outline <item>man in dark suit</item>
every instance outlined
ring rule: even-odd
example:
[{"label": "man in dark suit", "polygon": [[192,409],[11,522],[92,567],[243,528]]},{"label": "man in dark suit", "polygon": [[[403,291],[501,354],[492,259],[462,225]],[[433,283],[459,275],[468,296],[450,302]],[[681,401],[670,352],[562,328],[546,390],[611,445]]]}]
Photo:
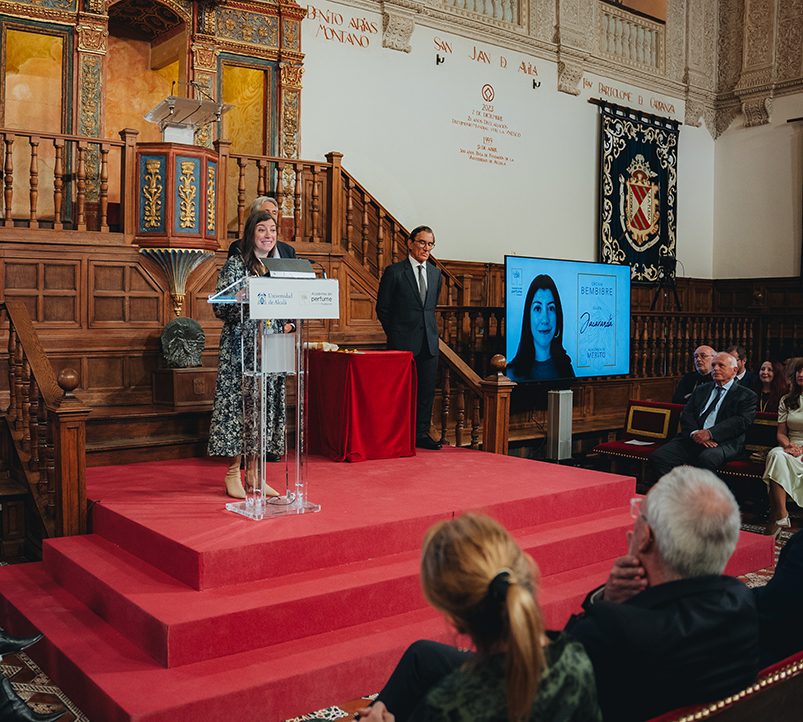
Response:
[{"label": "man in dark suit", "polygon": [[587,596],[583,614],[572,618],[566,628],[584,646],[594,666],[599,702],[606,722],[640,722],[679,707],[710,702],[733,694],[756,681],[758,669],[759,621],[751,591],[740,580],[721,575],[739,539],[740,515],[737,503],[727,486],[708,470],[680,466],[658,481],[645,498],[631,500],[631,511],[635,518],[634,529],[628,533],[628,555],[617,560],[606,585]]},{"label": "man in dark suit", "polygon": [[[279,207],[276,200],[265,195],[254,200],[249,209],[249,216],[258,211],[263,210],[269,212],[276,222],[278,229],[279,219]],[[277,241],[275,245],[272,257],[285,258],[295,258],[296,254],[295,249],[290,245],[281,241]],[[240,253],[240,246],[242,239],[238,239],[229,246],[227,257]]]},{"label": "man in dark suit", "polygon": [[752,390],[757,379],[756,375],[746,369],[747,353],[744,347],[736,345],[732,345],[726,349],[726,352],[733,356],[737,362],[736,380],[740,385]]},{"label": "man in dark suit", "polygon": [[442,445],[429,436],[436,382],[439,348],[439,338],[435,311],[442,285],[442,273],[428,260],[435,241],[432,229],[426,226],[419,226],[412,231],[407,241],[409,256],[404,260],[387,267],[383,273],[378,292],[376,311],[387,337],[387,349],[411,351],[414,355],[417,376],[416,433],[416,447],[437,450]]},{"label": "man in dark suit", "polygon": [[695,370],[684,375],[681,379],[672,398],[672,403],[681,404],[686,404],[692,392],[699,386],[706,384],[712,383],[711,372],[711,362],[715,354],[714,350],[710,346],[702,345],[695,350],[693,357],[693,362]]},{"label": "man in dark suit", "polygon": [[726,353],[719,353],[714,356],[711,373],[714,383],[701,386],[694,390],[681,415],[681,431],[676,437],[650,455],[650,463],[659,478],[677,466],[687,464],[713,470],[725,463],[744,455],[745,435],[755,416],[757,399],[754,392],[739,385],[735,380],[737,365],[734,357]]}]

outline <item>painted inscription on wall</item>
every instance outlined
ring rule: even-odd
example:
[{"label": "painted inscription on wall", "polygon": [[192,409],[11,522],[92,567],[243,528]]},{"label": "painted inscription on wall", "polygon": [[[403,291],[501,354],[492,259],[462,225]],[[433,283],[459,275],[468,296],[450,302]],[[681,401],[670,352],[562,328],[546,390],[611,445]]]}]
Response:
[{"label": "painted inscription on wall", "polygon": [[676,110],[673,103],[650,95],[646,96],[631,90],[626,90],[618,86],[583,78],[582,83],[582,89],[593,95],[598,95],[599,99],[617,101],[629,107],[640,107],[656,113],[672,116],[676,116]]},{"label": "painted inscription on wall", "polygon": [[483,84],[477,97],[482,102],[470,109],[463,118],[451,118],[451,125],[473,132],[464,135],[471,143],[462,142],[458,152],[469,160],[499,166],[505,166],[514,163],[512,143],[521,138],[521,132],[507,125],[500,105],[497,101],[494,87],[490,84]]},{"label": "painted inscription on wall", "polygon": [[365,49],[369,47],[372,37],[379,33],[378,24],[363,17],[351,16],[329,9],[319,9],[311,5],[307,5],[307,21],[316,24],[315,37],[342,44]]},{"label": "painted inscription on wall", "polygon": [[[478,64],[496,67],[525,76],[538,76],[536,64],[533,60],[525,58],[518,58],[496,52],[487,47],[474,45],[467,57],[471,61]],[[455,55],[452,41],[446,41],[435,35],[433,41],[437,56],[437,60],[439,64],[445,61],[447,57]],[[540,82],[535,87],[540,87]]]},{"label": "painted inscription on wall", "polygon": [[[515,144],[522,136],[521,132],[507,123],[503,111],[503,100],[496,97],[496,90],[492,83],[483,83],[476,97],[480,103],[471,106],[464,117],[453,117],[450,124],[472,132],[463,134],[458,154],[472,161],[497,166],[507,166],[515,162]],[[501,54],[488,47],[473,45],[470,52],[463,57],[459,54],[455,55],[452,43],[435,36],[433,41],[436,52],[436,62],[443,63],[449,58],[465,62],[466,56],[470,63],[498,68],[504,71],[532,78],[532,89],[538,89],[541,85],[535,63],[530,59]]]}]

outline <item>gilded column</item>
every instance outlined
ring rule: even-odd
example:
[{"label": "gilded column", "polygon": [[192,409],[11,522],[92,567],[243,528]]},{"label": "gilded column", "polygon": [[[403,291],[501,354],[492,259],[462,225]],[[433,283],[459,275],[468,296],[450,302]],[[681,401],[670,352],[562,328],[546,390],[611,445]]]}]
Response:
[{"label": "gilded column", "polygon": [[[191,77],[197,85],[196,92],[196,98],[218,100],[217,65],[217,57],[220,52],[214,43],[214,38],[202,38],[196,35],[191,45],[192,57]],[[207,125],[196,132],[195,137],[195,144],[204,147],[212,148],[212,142],[218,137],[211,126]]]},{"label": "gilded column", "polygon": [[[306,15],[306,10],[298,5],[288,3],[280,5],[280,26],[281,30],[280,43],[278,97],[279,120],[277,156],[294,159],[299,157],[300,135],[300,108],[303,68],[303,55],[301,51],[300,23]],[[292,168],[286,167],[284,172],[282,194],[283,203],[282,214],[293,216],[293,191],[295,177]]]},{"label": "gilded column", "polygon": [[[77,54],[77,97],[75,105],[77,109],[76,130],[77,135],[95,138],[103,137],[104,127],[103,99],[105,96],[106,60],[108,29],[108,16],[91,13],[79,13],[78,22],[75,27]],[[87,149],[85,158],[86,166],[86,202],[98,203],[100,195],[100,160],[99,147],[92,143]]]}]

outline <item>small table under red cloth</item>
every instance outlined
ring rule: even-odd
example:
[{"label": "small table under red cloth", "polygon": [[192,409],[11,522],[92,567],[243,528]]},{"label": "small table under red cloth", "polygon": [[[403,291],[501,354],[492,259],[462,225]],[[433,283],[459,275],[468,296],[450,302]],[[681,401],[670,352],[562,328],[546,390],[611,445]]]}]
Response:
[{"label": "small table under red cloth", "polygon": [[308,389],[307,434],[309,453],[327,456],[335,461],[357,461],[415,456],[415,413],[417,381],[412,353],[407,351],[370,351],[362,353],[327,352],[313,349],[308,356]]}]

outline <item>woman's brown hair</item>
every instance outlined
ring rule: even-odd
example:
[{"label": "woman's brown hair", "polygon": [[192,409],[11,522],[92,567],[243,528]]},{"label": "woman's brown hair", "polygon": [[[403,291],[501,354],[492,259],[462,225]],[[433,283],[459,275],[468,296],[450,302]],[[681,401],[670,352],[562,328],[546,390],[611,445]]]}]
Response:
[{"label": "woman's brown hair", "polygon": [[787,363],[787,377],[789,392],[783,399],[787,410],[795,410],[799,408],[800,404],[801,393],[803,390],[797,382],[796,375],[803,367],[803,357],[791,358]]},{"label": "woman's brown hair", "polygon": [[421,580],[425,597],[432,606],[448,616],[459,633],[470,635],[478,651],[471,664],[476,665],[496,653],[505,652],[508,717],[511,722],[519,722],[528,716],[546,665],[541,642],[544,630],[543,616],[535,598],[534,579],[535,565],[531,557],[521,550],[504,527],[487,516],[466,514],[450,521],[437,523],[428,531],[422,547]]},{"label": "woman's brown hair", "polygon": [[254,275],[264,275],[264,268],[255,253],[255,237],[256,227],[260,222],[271,221],[275,224],[275,220],[271,214],[267,211],[258,211],[249,216],[244,228],[243,237],[240,248],[244,264],[248,272]]}]

